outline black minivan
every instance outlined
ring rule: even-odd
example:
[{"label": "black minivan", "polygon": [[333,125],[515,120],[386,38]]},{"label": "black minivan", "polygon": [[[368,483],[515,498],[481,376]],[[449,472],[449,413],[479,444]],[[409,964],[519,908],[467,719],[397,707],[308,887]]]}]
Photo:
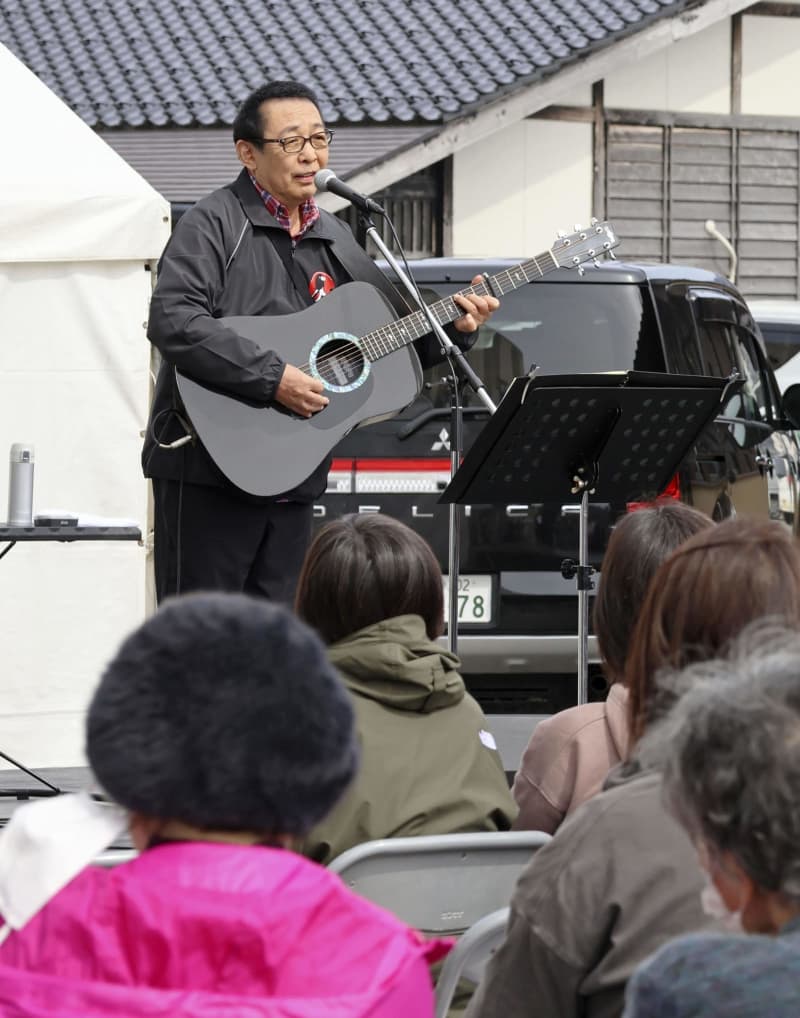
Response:
[{"label": "black minivan", "polygon": [[[468,359],[498,402],[512,380],[536,364],[541,375],[635,370],[728,377],[735,368],[744,382],[715,422],[706,429],[667,487],[669,492],[719,519],[737,513],[770,516],[797,528],[800,452],[792,426],[784,417],[781,398],[756,325],[742,296],[726,279],[703,270],[678,266],[606,262],[584,270],[559,269],[502,297],[501,307],[481,330]],[[488,713],[511,766],[531,731],[531,715],[548,714],[576,703],[577,601],[575,581],[563,578],[559,567],[565,557],[578,558],[578,505],[541,503],[533,490],[527,504],[467,506],[461,534],[459,654],[467,683]],[[449,478],[450,396],[444,368],[427,370],[422,394],[400,416],[354,431],[337,446],[327,492],[314,511],[319,522],[350,512],[385,512],[411,525],[432,544],[446,572],[448,547],[448,507],[437,502]],[[495,274],[516,264],[513,259],[488,261],[433,259],[410,263],[417,283],[444,296],[465,287],[477,272]],[[625,506],[590,502],[589,558],[599,570],[612,526]],[[465,397],[464,446],[468,448],[489,417],[479,400],[469,391]],[[603,697],[607,689],[592,640],[590,644],[590,697]]]}]

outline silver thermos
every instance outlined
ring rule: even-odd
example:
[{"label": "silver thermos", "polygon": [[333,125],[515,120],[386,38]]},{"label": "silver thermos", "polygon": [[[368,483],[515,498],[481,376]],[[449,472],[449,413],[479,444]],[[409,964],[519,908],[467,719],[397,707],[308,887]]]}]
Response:
[{"label": "silver thermos", "polygon": [[15,443],[11,446],[10,455],[8,501],[8,512],[7,525],[24,527],[33,525],[33,495],[34,449],[32,445],[24,443]]}]

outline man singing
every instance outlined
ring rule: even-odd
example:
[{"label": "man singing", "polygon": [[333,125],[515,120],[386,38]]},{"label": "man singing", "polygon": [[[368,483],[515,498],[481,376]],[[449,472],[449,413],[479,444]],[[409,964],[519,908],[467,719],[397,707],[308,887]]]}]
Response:
[{"label": "man singing", "polygon": [[[257,405],[278,404],[306,418],[328,405],[322,383],[219,321],[232,316],[275,316],[295,313],[320,300],[336,286],[363,279],[383,291],[399,315],[408,314],[409,308],[356,241],[347,225],[315,205],[315,173],[327,165],[332,133],[325,126],[314,93],[296,82],[277,81],[258,88],[242,104],[233,125],[235,148],[243,169],[235,181],[207,196],[181,218],[161,258],[150,311],[148,336],[163,357],[142,455],[145,476],[152,478],[155,509],[155,570],[157,598],[197,589],[239,591],[290,602],[311,531],[312,503],[325,489],[330,458],[326,458],[301,485],[272,498],[256,498],[237,489],[223,476],[191,429],[176,387],[173,367],[190,378]],[[454,296],[464,313],[453,325],[467,347],[469,337],[499,304],[493,296]],[[439,359],[438,345],[430,335],[417,343],[417,351],[427,366]],[[309,351],[297,350],[300,364]],[[192,441],[179,443],[189,433]]]}]

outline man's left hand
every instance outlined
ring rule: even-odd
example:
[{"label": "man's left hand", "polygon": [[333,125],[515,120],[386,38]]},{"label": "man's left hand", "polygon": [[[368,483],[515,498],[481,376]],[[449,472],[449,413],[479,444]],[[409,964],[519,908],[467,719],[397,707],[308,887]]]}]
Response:
[{"label": "man's left hand", "polygon": [[[475,331],[478,327],[486,322],[490,316],[499,306],[499,300],[490,294],[483,296],[475,294],[470,295],[456,294],[453,299],[456,304],[464,310],[464,314],[454,321],[454,326],[460,333],[470,333]],[[471,281],[473,286],[484,282],[483,275],[477,275]]]}]

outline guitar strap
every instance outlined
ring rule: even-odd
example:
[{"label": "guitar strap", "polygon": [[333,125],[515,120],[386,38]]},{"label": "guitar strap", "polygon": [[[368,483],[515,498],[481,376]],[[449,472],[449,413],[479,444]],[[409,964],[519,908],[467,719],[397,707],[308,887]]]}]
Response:
[{"label": "guitar strap", "polygon": [[293,251],[290,234],[283,230],[268,229],[268,233],[271,241],[283,263],[296,290],[304,300],[306,304],[310,305],[314,303],[308,288],[308,282],[293,256]]}]

